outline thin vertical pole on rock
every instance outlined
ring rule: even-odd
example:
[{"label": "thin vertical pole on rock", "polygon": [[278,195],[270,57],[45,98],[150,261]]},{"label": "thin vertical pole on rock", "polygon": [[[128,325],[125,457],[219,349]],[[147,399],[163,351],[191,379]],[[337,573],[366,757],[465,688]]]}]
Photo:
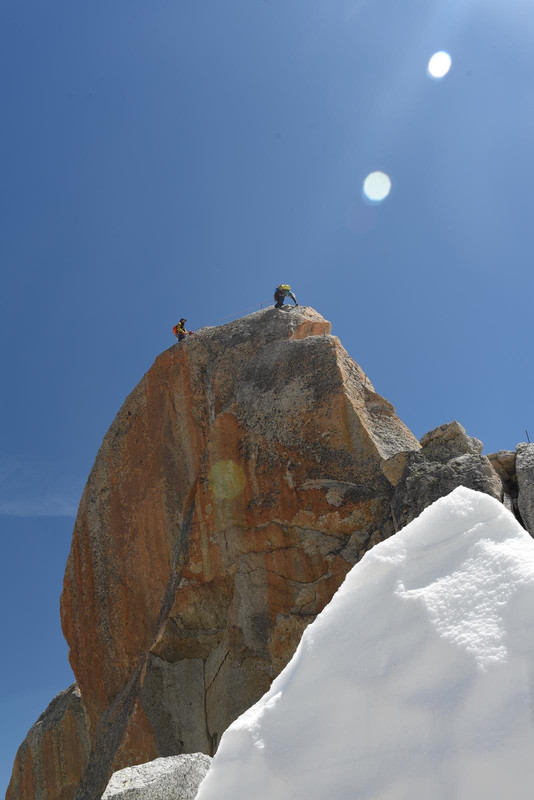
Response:
[{"label": "thin vertical pole on rock", "polygon": [[527,438],[528,443],[530,443],[530,439],[529,436],[528,431],[526,428],[525,431]]}]

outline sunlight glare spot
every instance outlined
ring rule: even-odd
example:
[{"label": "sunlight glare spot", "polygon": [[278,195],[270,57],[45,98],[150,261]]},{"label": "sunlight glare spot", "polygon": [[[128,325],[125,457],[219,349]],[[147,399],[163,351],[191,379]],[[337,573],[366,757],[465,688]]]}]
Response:
[{"label": "sunlight glare spot", "polygon": [[431,77],[438,79],[443,78],[449,71],[451,66],[452,60],[449,54],[443,51],[435,53],[430,59],[428,63],[428,72]]},{"label": "sunlight glare spot", "polygon": [[379,202],[383,200],[389,195],[391,188],[391,181],[388,175],[381,171],[376,171],[369,174],[365,180],[363,186],[364,195],[370,200],[375,202]]},{"label": "sunlight glare spot", "polygon": [[243,468],[237,463],[231,460],[220,460],[213,465],[210,470],[208,476],[208,483],[215,496],[219,500],[232,500],[242,493],[245,487],[247,479]]}]

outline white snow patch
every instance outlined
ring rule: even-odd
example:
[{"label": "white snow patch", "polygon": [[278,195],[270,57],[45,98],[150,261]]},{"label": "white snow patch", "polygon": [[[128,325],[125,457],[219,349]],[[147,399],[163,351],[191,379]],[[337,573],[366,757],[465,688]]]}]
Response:
[{"label": "white snow patch", "polygon": [[351,571],[329,605],[306,630],[291,662],[273,683],[269,692],[225,731],[210,771],[201,786],[196,800],[301,800],[480,800],[502,800],[502,796],[531,800],[534,784],[534,542],[502,505],[488,496],[461,487],[439,501],[394,537],[374,547]]}]

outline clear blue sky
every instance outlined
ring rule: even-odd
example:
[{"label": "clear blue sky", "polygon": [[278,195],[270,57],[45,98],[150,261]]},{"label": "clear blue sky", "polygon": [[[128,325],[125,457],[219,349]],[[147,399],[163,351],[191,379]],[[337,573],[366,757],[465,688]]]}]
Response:
[{"label": "clear blue sky", "polygon": [[[59,628],[58,596],[77,502],[102,437],[123,400],[159,352],[174,342],[169,329],[184,314],[192,329],[270,302],[275,284],[291,282],[300,303],[314,306],[333,322],[333,330],[417,436],[455,417],[484,442],[486,451],[514,447],[534,428],[531,356],[533,276],[534,91],[532,85],[534,10],[526,0],[135,0],[0,0],[0,59],[2,86],[0,225],[2,371],[0,485],[2,660],[0,668],[0,791],[7,782],[16,748],[49,699],[72,681]],[[361,199],[365,175],[379,168],[392,176],[392,194],[380,205],[370,206]],[[427,77],[427,61],[436,50],[447,50],[453,58],[451,72],[440,82]]]}]

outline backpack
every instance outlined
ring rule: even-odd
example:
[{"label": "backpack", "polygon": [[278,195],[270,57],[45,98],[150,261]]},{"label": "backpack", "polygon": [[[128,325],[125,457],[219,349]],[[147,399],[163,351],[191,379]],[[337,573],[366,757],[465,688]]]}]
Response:
[{"label": "backpack", "polygon": [[176,324],[172,329],[174,335],[177,336],[178,336],[178,324]]}]

